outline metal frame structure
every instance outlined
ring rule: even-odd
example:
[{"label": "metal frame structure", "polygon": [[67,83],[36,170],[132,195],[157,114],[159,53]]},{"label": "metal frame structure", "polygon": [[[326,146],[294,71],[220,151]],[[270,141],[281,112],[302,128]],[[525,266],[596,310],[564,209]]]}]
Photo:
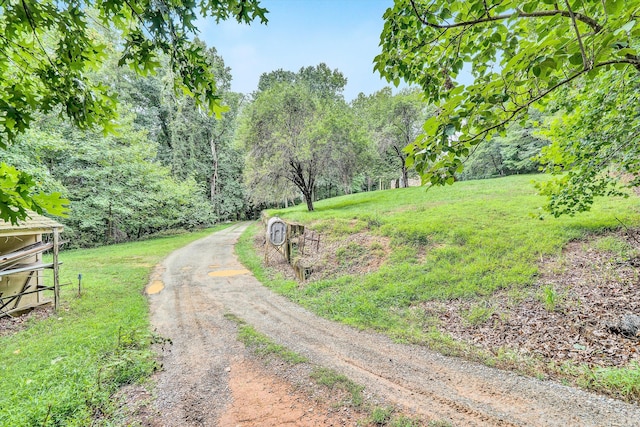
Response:
[{"label": "metal frame structure", "polygon": [[[53,301],[54,309],[58,310],[60,297],[59,288],[59,235],[63,230],[63,226],[55,221],[34,213],[30,213],[29,218],[20,224],[16,225],[0,221],[0,317],[23,312],[40,305],[50,303],[51,299],[44,299],[43,291],[52,290],[54,295]],[[48,286],[44,285],[45,280],[44,275],[45,270],[53,270],[52,284]],[[53,261],[45,264],[42,260],[43,253],[51,249],[53,253]],[[43,239],[43,235],[51,235],[50,239]]]}]

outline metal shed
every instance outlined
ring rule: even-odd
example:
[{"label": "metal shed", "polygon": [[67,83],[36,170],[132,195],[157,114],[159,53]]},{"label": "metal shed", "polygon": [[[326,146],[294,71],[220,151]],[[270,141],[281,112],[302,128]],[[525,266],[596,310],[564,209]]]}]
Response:
[{"label": "metal shed", "polygon": [[[58,309],[59,297],[58,253],[59,245],[59,233],[63,231],[63,225],[51,219],[35,213],[29,213],[29,218],[17,226],[0,220],[0,317],[23,312],[40,305],[49,303],[53,300],[45,298],[44,291],[53,291],[54,308]],[[44,251],[53,250],[53,261],[45,264],[42,257]],[[52,275],[45,274],[45,270],[52,270]],[[50,278],[46,276],[52,276],[46,285],[44,280]]]}]

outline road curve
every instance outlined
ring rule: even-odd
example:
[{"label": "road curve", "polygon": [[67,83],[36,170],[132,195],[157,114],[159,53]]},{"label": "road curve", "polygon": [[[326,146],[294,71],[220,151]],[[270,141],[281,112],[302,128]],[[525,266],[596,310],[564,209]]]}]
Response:
[{"label": "road curve", "polygon": [[161,290],[149,296],[152,322],[159,334],[172,340],[171,349],[164,352],[163,362],[168,373],[158,379],[157,404],[165,413],[165,425],[178,425],[192,419],[192,425],[214,425],[221,412],[200,410],[211,403],[212,396],[224,403],[228,396],[226,372],[235,351],[242,349],[233,336],[216,332],[225,321],[223,314],[231,312],[273,340],[308,358],[310,362],[336,370],[364,386],[366,390],[388,401],[432,419],[447,420],[457,426],[640,426],[640,407],[547,381],[541,381],[431,352],[423,347],[395,343],[383,335],[359,330],[323,319],[267,289],[238,262],[233,250],[234,244],[249,224],[244,222],[213,234],[171,254],[156,271],[151,283]]}]

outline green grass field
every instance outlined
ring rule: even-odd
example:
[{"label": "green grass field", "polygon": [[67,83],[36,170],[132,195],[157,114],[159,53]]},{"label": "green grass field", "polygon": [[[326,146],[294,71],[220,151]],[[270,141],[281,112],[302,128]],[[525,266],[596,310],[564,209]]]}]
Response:
[{"label": "green grass field", "polygon": [[[111,396],[120,386],[142,380],[150,375],[156,367],[150,347],[153,337],[149,329],[148,306],[143,291],[153,267],[172,251],[192,241],[210,234],[213,228],[201,232],[86,250],[65,251],[61,253],[61,283],[73,283],[61,288],[62,307],[57,314],[43,321],[32,322],[28,329],[9,336],[0,336],[0,426],[78,426],[101,425],[113,425],[108,420],[113,407]],[[82,273],[82,297],[77,297],[77,275]]]},{"label": "green grass field", "polygon": [[[591,212],[572,217],[554,218],[549,215],[540,220],[542,201],[531,184],[534,176],[517,176],[499,179],[461,182],[447,188],[411,188],[362,193],[316,202],[316,212],[307,212],[304,206],[281,210],[271,210],[268,214],[304,223],[333,237],[363,231],[391,238],[392,250],[387,262],[376,272],[365,275],[347,275],[336,279],[311,282],[302,286],[286,281],[268,281],[269,285],[303,305],[326,317],[360,327],[372,328],[390,333],[398,338],[415,338],[410,308],[421,301],[436,299],[469,298],[488,295],[499,289],[518,289],[532,285],[537,273],[537,262],[542,256],[558,254],[566,243],[593,233],[601,233],[621,226],[620,221],[631,227],[640,224],[639,206],[637,197],[601,199]],[[246,250],[240,247],[244,260],[254,266]]]},{"label": "green grass field", "polygon": [[[365,275],[356,274],[300,284],[268,275],[261,265],[262,258],[253,251],[251,234],[261,231],[255,226],[243,235],[237,250],[243,261],[268,286],[323,316],[358,327],[379,330],[401,340],[426,344],[453,354],[459,343],[427,326],[417,307],[423,300],[486,297],[498,289],[525,290],[535,282],[538,262],[543,256],[558,254],[569,241],[621,227],[621,222],[632,228],[640,225],[637,197],[601,199],[591,212],[574,217],[540,219],[542,201],[530,184],[531,175],[492,180],[461,182],[451,187],[430,189],[416,188],[364,193],[317,202],[317,211],[309,213],[302,206],[269,213],[308,224],[331,239],[362,231],[391,239],[391,252],[379,270]],[[0,339],[0,426],[59,426],[114,425],[112,395],[121,385],[144,380],[157,368],[150,347],[155,338],[149,329],[148,308],[143,291],[153,267],[170,252],[214,230],[94,249],[62,252],[62,283],[73,284],[62,288],[62,307],[58,314],[42,321],[31,322],[28,329]],[[600,372],[585,371],[583,376],[602,388],[638,388],[637,369],[611,369]],[[83,294],[78,299],[75,286],[79,272],[83,275]],[[616,249],[621,243],[607,236],[603,244]],[[264,340],[247,330],[245,336],[261,345]],[[360,251],[380,251],[377,247],[364,247]]]},{"label": "green grass field", "polygon": [[[469,349],[433,328],[420,308],[420,302],[433,300],[470,299],[487,299],[497,290],[504,289],[515,294],[528,290],[535,282],[538,272],[538,263],[543,257],[559,255],[563,247],[570,241],[620,228],[622,223],[629,227],[640,226],[639,201],[638,197],[600,199],[590,212],[571,217],[554,218],[538,208],[544,203],[531,183],[533,179],[545,179],[540,176],[515,176],[499,179],[460,182],[446,188],[410,188],[356,194],[317,202],[315,212],[307,212],[305,206],[269,211],[269,215],[303,223],[321,232],[329,239],[363,231],[391,239],[391,252],[379,270],[368,274],[349,274],[326,280],[310,281],[302,285],[267,273],[260,265],[260,260],[251,247],[251,235],[262,230],[257,226],[244,234],[237,249],[243,261],[268,286],[322,316],[360,328],[369,328],[383,332],[399,340],[424,344],[448,354],[465,355]],[[352,248],[373,255],[380,248],[372,247]],[[476,355],[481,361],[486,356]]]}]

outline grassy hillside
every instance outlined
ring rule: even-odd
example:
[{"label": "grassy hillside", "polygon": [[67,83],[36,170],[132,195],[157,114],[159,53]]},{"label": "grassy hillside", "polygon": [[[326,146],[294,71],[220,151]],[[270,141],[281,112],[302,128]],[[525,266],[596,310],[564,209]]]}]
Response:
[{"label": "grassy hillside", "polygon": [[[150,344],[154,338],[149,330],[148,307],[143,291],[153,267],[172,251],[214,231],[210,229],[202,232],[86,250],[65,251],[61,253],[61,283],[72,283],[61,288],[62,309],[45,320],[31,320],[28,329],[0,337],[0,426],[80,426],[97,425],[94,419],[113,410],[111,395],[119,386],[145,379],[155,368],[154,356],[150,350]],[[82,273],[83,295],[77,298],[77,277]]]},{"label": "grassy hillside", "polygon": [[[620,227],[620,221],[630,226],[640,223],[638,198],[602,200],[591,212],[574,217],[540,219],[542,200],[531,185],[532,176],[518,176],[500,179],[460,182],[451,187],[430,189],[414,188],[362,193],[316,202],[316,212],[307,212],[303,206],[282,210],[273,210],[268,214],[300,222],[333,238],[364,231],[391,238],[392,252],[384,265],[374,273],[354,276],[346,275],[337,279],[312,282],[302,287],[287,282],[276,285],[296,300],[326,316],[355,325],[392,331],[398,336],[410,336],[406,309],[417,302],[432,299],[469,298],[486,295],[503,288],[521,288],[532,284],[537,274],[537,261],[546,255],[559,253],[566,243],[586,235]],[[354,251],[371,251],[371,248],[354,248]]]},{"label": "grassy hillside", "polygon": [[[469,348],[441,331],[425,311],[424,305],[431,302],[474,301],[487,300],[499,290],[515,297],[530,292],[537,280],[540,260],[560,255],[567,242],[627,226],[640,226],[639,200],[636,196],[598,200],[592,211],[574,217],[552,218],[538,209],[544,201],[530,183],[537,176],[515,176],[501,179],[460,182],[450,187],[433,189],[413,188],[362,193],[317,202],[315,212],[307,212],[304,206],[270,211],[269,215],[303,223],[322,234],[323,242],[328,245],[358,233],[364,233],[389,242],[387,249],[375,240],[365,240],[365,244],[353,243],[335,250],[331,260],[348,266],[340,276],[299,283],[261,269],[259,256],[251,248],[249,235],[245,235],[239,250],[244,261],[253,268],[267,285],[320,315],[358,327],[379,330],[401,340],[428,344],[450,354],[469,354]],[[376,257],[381,257],[381,267],[364,275],[353,262],[363,262]],[[482,309],[470,315],[483,316]],[[256,227],[252,233],[263,232]],[[350,262],[354,273],[349,273]]]}]

